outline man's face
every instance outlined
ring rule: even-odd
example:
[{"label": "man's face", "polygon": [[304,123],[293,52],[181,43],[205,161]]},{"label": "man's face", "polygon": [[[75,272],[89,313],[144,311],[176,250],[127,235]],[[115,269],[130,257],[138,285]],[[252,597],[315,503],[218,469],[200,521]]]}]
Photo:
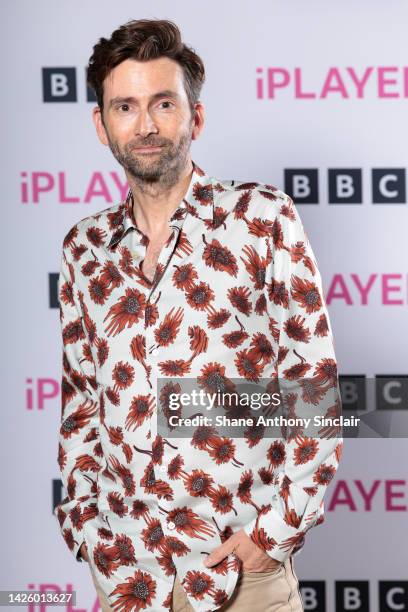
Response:
[{"label": "man's face", "polygon": [[184,85],[182,68],[175,61],[165,57],[143,62],[130,59],[124,61],[112,70],[104,81],[104,100],[103,121],[97,106],[94,110],[94,119],[100,140],[109,146],[114,156],[129,175],[144,182],[153,183],[177,177],[185,165],[189,152],[192,139],[196,138],[202,127],[201,104],[198,104],[198,118],[196,113],[192,116]]}]

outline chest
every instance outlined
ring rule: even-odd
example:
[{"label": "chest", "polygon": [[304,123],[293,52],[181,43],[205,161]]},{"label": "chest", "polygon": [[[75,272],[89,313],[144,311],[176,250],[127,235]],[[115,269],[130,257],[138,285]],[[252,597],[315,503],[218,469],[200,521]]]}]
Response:
[{"label": "chest", "polygon": [[143,274],[147,277],[150,282],[152,282],[154,277],[157,265],[158,260],[162,249],[167,240],[170,238],[171,232],[170,230],[164,234],[150,241],[147,247],[145,257],[142,263],[142,268]]}]

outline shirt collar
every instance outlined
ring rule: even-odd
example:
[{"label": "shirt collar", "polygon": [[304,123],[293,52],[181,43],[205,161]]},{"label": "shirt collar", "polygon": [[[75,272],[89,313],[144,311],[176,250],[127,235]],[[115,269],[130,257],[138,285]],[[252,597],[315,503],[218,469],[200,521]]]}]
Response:
[{"label": "shirt collar", "polygon": [[[174,212],[170,220],[177,224],[188,214],[197,219],[213,223],[214,219],[214,209],[213,186],[211,179],[192,159],[193,169],[189,185],[186,193],[178,207]],[[126,201],[121,204],[116,211],[108,214],[109,231],[106,244],[108,248],[113,248],[131,228],[135,229],[141,236],[141,240],[143,240],[143,235],[137,227],[133,213],[133,199],[131,190],[129,190]]]}]

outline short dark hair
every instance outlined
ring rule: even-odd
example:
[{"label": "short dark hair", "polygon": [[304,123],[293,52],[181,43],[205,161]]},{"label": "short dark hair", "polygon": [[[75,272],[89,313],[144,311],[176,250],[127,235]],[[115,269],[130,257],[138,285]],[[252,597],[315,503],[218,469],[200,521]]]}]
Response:
[{"label": "short dark hair", "polygon": [[162,57],[167,57],[174,60],[182,67],[184,76],[184,84],[191,111],[193,114],[195,104],[199,99],[201,89],[205,79],[205,71],[203,61],[192,48],[187,46],[182,42],[180,31],[176,24],[168,20],[152,19],[143,19],[139,20],[131,20],[114,31],[109,39],[101,37],[95,45],[87,67],[87,83],[94,90],[99,107],[103,112],[103,81],[112,70],[122,62],[129,58],[141,61],[146,61]]}]

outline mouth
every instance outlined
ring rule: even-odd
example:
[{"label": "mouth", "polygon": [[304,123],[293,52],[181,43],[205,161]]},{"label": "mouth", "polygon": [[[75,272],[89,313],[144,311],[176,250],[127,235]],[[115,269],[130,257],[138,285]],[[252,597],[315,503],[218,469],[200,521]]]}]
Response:
[{"label": "mouth", "polygon": [[160,146],[149,146],[147,147],[135,147],[135,150],[140,153],[151,153],[158,152],[160,151],[162,147]]}]

